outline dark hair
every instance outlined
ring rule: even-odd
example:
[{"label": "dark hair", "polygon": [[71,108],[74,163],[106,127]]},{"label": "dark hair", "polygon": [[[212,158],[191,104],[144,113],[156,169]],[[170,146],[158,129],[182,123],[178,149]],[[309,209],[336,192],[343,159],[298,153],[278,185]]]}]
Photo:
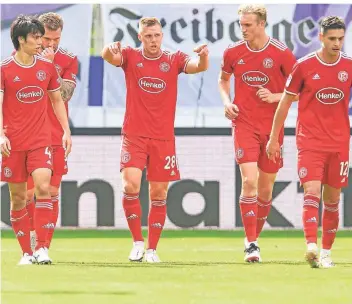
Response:
[{"label": "dark hair", "polygon": [[18,50],[20,45],[18,39],[19,37],[23,37],[26,41],[28,33],[29,34],[35,34],[39,33],[44,36],[45,30],[45,29],[43,25],[35,16],[30,16],[20,15],[12,22],[11,27],[11,39],[15,49]]},{"label": "dark hair", "polygon": [[345,23],[343,19],[337,16],[328,16],[323,19],[321,23],[321,31],[324,35],[328,30],[337,29],[341,29],[345,30],[346,28]]}]

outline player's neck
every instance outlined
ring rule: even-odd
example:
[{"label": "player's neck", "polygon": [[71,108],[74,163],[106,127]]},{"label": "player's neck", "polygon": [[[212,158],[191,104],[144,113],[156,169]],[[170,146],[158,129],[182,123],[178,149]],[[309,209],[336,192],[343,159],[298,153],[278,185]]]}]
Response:
[{"label": "player's neck", "polygon": [[157,54],[152,54],[148,52],[144,47],[143,49],[143,56],[147,58],[151,58],[152,59],[160,57],[162,53],[162,51],[160,48],[159,51]]},{"label": "player's neck", "polygon": [[20,64],[22,65],[29,66],[33,64],[35,59],[33,55],[30,55],[26,53],[23,51],[17,51],[14,56],[16,61]]},{"label": "player's neck", "polygon": [[332,64],[339,60],[339,56],[340,58],[340,53],[337,53],[339,54],[333,56],[331,55],[327,52],[322,49],[321,49],[317,51],[317,54],[322,61],[328,64]]},{"label": "player's neck", "polygon": [[268,35],[265,34],[257,38],[252,41],[248,41],[248,47],[253,50],[256,51],[260,50],[264,48],[268,42],[270,38]]}]

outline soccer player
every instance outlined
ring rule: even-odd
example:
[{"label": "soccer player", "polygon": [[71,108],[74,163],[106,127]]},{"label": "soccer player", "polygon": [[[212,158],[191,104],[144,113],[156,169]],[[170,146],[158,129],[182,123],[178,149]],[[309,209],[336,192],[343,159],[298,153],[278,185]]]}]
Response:
[{"label": "soccer player", "polygon": [[[287,116],[292,101],[299,93],[298,114],[296,132],[296,139],[298,151],[298,174],[304,189],[303,215],[302,217],[305,237],[307,245],[306,259],[312,268],[320,266],[327,268],[334,266],[331,257],[331,249],[335,238],[339,220],[339,203],[341,188],[348,185],[349,161],[350,127],[348,111],[352,81],[352,58],[341,52],[344,40],[345,30],[345,23],[340,17],[331,16],[323,19],[319,36],[323,48],[299,59],[287,81],[285,92],[280,102],[276,112],[269,141],[267,145],[267,152],[270,159],[275,160],[275,156],[280,152],[279,141],[279,133]],[[318,224],[318,209],[321,197],[322,183],[323,187],[322,197],[324,206],[322,221],[322,249],[318,260],[317,236]]]},{"label": "soccer player", "polygon": [[[21,15],[11,24],[11,37],[16,53],[3,61],[1,65],[0,110],[0,134],[2,161],[1,180],[8,182],[11,199],[11,217],[12,226],[22,250],[23,255],[19,263],[21,265],[34,263],[51,264],[45,245],[53,207],[51,201],[49,189],[52,165],[51,156],[51,131],[48,113],[48,96],[51,100],[53,108],[64,131],[62,143],[66,150],[66,157],[71,151],[71,139],[69,126],[65,108],[60,93],[60,80],[54,65],[46,59],[36,55],[41,46],[44,29],[43,25],[34,17]],[[30,244],[30,222],[26,207],[26,184],[29,174],[33,177],[37,202],[35,213],[35,227],[37,238],[37,245],[33,254]]]},{"label": "soccer player", "polygon": [[[244,261],[249,262],[261,262],[260,251],[257,241],[270,210],[272,202],[272,192],[277,172],[283,165],[282,154],[276,163],[271,162],[267,157],[265,149],[269,136],[275,111],[282,94],[285,82],[296,60],[291,51],[282,43],[268,36],[265,31],[267,16],[266,8],[262,5],[245,4],[240,6],[238,10],[240,26],[244,39],[230,46],[224,51],[222,69],[219,76],[219,88],[222,100],[225,107],[225,117],[232,121],[235,153],[236,161],[239,165],[242,179],[242,187],[239,201],[242,220],[245,232],[245,254]],[[230,79],[233,74],[235,79],[235,96],[232,103],[230,99]],[[280,129],[279,143],[283,146],[283,129]]]},{"label": "soccer player", "polygon": [[139,193],[141,184],[142,170],[147,166],[147,176],[151,203],[148,222],[148,242],[145,260],[151,263],[160,262],[156,249],[164,224],[166,216],[166,201],[169,181],[180,180],[180,175],[176,155],[174,131],[174,123],[177,94],[177,81],[179,73],[193,74],[205,71],[208,67],[208,49],[206,45],[201,45],[193,50],[198,54],[199,60],[190,59],[188,55],[180,51],[170,52],[161,49],[163,35],[160,21],[152,16],[140,19],[138,37],[142,44],[141,48],[122,47],[120,42],[111,43],[103,48],[102,55],[104,60],[124,70],[127,90],[126,110],[122,133],[123,137],[121,151],[121,170],[123,189],[123,206],[128,224],[134,243],[129,257],[130,261],[142,261],[145,251],[141,225],[141,208],[139,198]]},{"label": "soccer player", "polygon": [[[61,96],[65,104],[67,114],[68,112],[68,103],[74,92],[76,84],[76,76],[78,72],[78,61],[76,56],[60,47],[59,45],[63,28],[63,20],[61,16],[51,12],[40,15],[38,19],[44,26],[45,32],[42,38],[42,49],[39,55],[53,62],[60,77],[61,88],[60,89]],[[59,212],[59,192],[62,176],[67,174],[68,170],[67,161],[62,143],[62,137],[64,132],[59,121],[54,112],[53,107],[48,106],[48,113],[51,124],[52,146],[52,164],[53,174],[50,181],[50,188],[51,202],[53,207],[52,218],[48,226],[49,231],[45,245],[49,249],[57,221]],[[34,247],[36,242],[34,230],[33,216],[35,207],[34,196],[34,185],[32,176],[29,176],[27,183],[27,209],[31,222],[31,246]]]}]

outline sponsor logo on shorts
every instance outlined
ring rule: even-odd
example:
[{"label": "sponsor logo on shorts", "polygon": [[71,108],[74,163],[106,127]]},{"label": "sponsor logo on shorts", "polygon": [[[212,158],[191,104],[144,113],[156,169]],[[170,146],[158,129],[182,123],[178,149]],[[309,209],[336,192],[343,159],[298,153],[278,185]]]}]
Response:
[{"label": "sponsor logo on shorts", "polygon": [[172,170],[170,174],[171,176],[175,176],[176,174],[174,170]]},{"label": "sponsor logo on shorts", "polygon": [[300,178],[304,178],[306,177],[308,172],[306,168],[304,167],[303,167],[299,169],[299,176]]},{"label": "sponsor logo on shorts", "polygon": [[46,78],[46,73],[42,70],[41,70],[37,72],[36,75],[37,79],[41,81],[44,81]]},{"label": "sponsor logo on shorts", "polygon": [[241,159],[244,155],[244,152],[242,148],[238,148],[236,152],[236,157],[237,159]]},{"label": "sponsor logo on shorts", "polygon": [[21,102],[24,103],[29,103],[27,104],[34,103],[40,101],[43,97],[44,96],[44,92],[43,89],[37,86],[28,86],[19,90],[16,94],[17,99]]},{"label": "sponsor logo on shorts", "polygon": [[326,88],[324,88],[320,90],[316,93],[316,96],[317,100],[324,104],[335,104],[342,100],[344,97],[344,93],[340,90],[336,88],[330,87]]},{"label": "sponsor logo on shorts", "polygon": [[348,79],[348,73],[345,71],[340,71],[338,74],[338,79],[342,82],[346,82]]},{"label": "sponsor logo on shorts", "polygon": [[264,68],[272,68],[274,63],[272,59],[270,58],[266,58],[263,60],[263,64]]},{"label": "sponsor logo on shorts", "polygon": [[170,66],[167,62],[164,62],[160,63],[159,67],[162,72],[168,72],[170,70]]},{"label": "sponsor logo on shorts", "polygon": [[250,86],[257,87],[266,85],[269,81],[269,77],[263,73],[259,71],[248,71],[242,75],[242,79],[246,84]]},{"label": "sponsor logo on shorts", "polygon": [[162,80],[158,78],[148,77],[144,77],[140,79],[139,79],[138,83],[141,89],[146,92],[150,93],[155,94],[162,92],[166,87],[166,83]]},{"label": "sponsor logo on shorts", "polygon": [[4,169],[4,176],[8,178],[10,178],[12,176],[12,172],[10,168],[6,167]]},{"label": "sponsor logo on shorts", "polygon": [[130,161],[131,157],[130,153],[126,152],[127,151],[122,151],[121,154],[121,162],[124,163],[128,163]]}]

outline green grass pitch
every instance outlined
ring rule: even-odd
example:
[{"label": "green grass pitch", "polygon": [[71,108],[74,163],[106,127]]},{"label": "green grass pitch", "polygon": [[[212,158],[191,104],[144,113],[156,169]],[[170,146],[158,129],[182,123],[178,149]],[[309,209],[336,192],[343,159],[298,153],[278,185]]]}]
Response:
[{"label": "green grass pitch", "polygon": [[303,303],[316,304],[352,304],[352,231],[340,231],[334,244],[333,257],[337,267],[331,269],[310,269],[303,259],[305,247],[302,231],[265,231],[260,240],[263,264],[244,264],[243,259],[243,231],[165,231],[159,245],[158,252],[163,264],[130,263],[127,258],[132,244],[128,231],[108,231],[62,230],[56,232],[50,253],[54,265],[33,265],[20,267],[16,265],[20,258],[19,248],[12,231],[2,231],[1,265],[2,269],[1,283],[2,293],[1,303],[8,304],[34,303],[39,304],[106,304],[152,303],[169,304],[173,303],[198,304],[230,303],[235,304],[299,304]]}]

